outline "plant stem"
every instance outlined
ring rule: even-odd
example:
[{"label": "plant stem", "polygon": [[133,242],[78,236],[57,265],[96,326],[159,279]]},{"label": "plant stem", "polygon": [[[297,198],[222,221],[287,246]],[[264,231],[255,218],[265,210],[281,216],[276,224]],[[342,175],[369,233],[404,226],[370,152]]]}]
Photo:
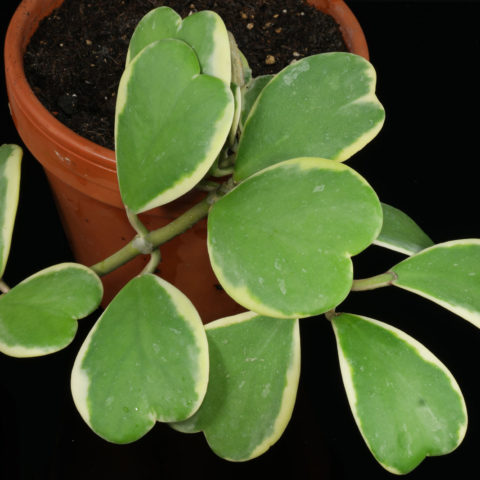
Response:
[{"label": "plant stem", "polygon": [[148,230],[143,224],[136,214],[127,207],[126,208],[127,217],[131,225],[134,229],[139,235],[144,236],[149,232]]},{"label": "plant stem", "polygon": [[159,248],[155,249],[153,245],[145,239],[149,232],[148,228],[144,225],[138,216],[133,211],[126,207],[127,216],[130,223],[137,233],[137,237],[134,241],[136,247],[143,251],[148,251],[150,254],[150,260],[140,274],[141,275],[154,272],[158,265],[161,259],[161,254]]},{"label": "plant stem", "polygon": [[353,281],[351,291],[362,291],[375,289],[392,285],[392,283],[397,277],[394,272],[388,271],[386,273],[363,279],[358,279]]},{"label": "plant stem", "polygon": [[161,260],[161,254],[159,249],[156,249],[152,251],[149,261],[145,267],[142,271],[140,275],[152,273],[154,273]]},{"label": "plant stem", "polygon": [[219,188],[219,184],[217,182],[208,180],[204,180],[204,181],[199,182],[195,188],[198,190],[207,192],[211,192],[216,190]]},{"label": "plant stem", "polygon": [[[211,206],[224,192],[213,193],[167,225],[140,237],[139,235],[135,236],[133,240],[109,257],[90,267],[94,271],[101,276],[107,274],[136,257],[137,255],[151,253],[153,249],[159,246],[190,228],[202,218],[206,217]],[[151,245],[150,252],[144,250],[146,245]]]},{"label": "plant stem", "polygon": [[338,315],[335,310],[336,309],[332,309],[332,310],[325,312],[325,314],[324,314],[327,319],[327,320],[332,321],[334,317]]},{"label": "plant stem", "polygon": [[234,172],[234,167],[222,168],[217,167],[212,171],[210,173],[212,176],[218,178],[218,177],[222,177],[230,175]]},{"label": "plant stem", "polygon": [[0,278],[0,292],[4,293],[8,293],[6,292],[10,291],[10,287],[2,280]]}]

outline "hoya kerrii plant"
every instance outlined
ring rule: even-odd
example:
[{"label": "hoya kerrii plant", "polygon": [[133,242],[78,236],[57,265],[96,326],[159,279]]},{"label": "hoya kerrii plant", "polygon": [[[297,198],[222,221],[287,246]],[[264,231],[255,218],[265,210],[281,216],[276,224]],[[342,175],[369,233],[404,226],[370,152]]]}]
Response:
[{"label": "hoya kerrii plant", "polygon": [[[447,454],[458,446],[466,433],[467,413],[461,390],[450,372],[430,351],[403,331],[358,313],[342,313],[340,305],[350,292],[392,286],[424,296],[480,327],[480,239],[458,240],[436,245],[405,213],[381,202],[367,180],[343,163],[376,136],[384,121],[384,110],[375,95],[376,72],[367,60],[349,53],[319,54],[297,61],[275,75],[253,78],[247,61],[217,14],[205,10],[183,19],[169,7],[159,7],[143,17],[132,37],[118,93],[115,128],[118,181],[127,216],[138,234],[116,254],[91,267],[68,262],[39,271],[12,288],[0,280],[0,351],[17,358],[46,355],[65,348],[75,336],[78,320],[95,311],[103,297],[100,277],[140,254],[150,253],[149,264],[119,292],[97,321],[79,350],[71,375],[71,391],[79,413],[94,432],[110,442],[131,443],[146,434],[158,420],[181,432],[203,432],[214,453],[230,461],[246,461],[262,454],[281,437],[293,411],[300,371],[299,321],[330,321],[337,341],[340,369],[353,416],[369,449],[381,465],[392,473],[409,473],[427,456]],[[204,325],[193,304],[173,285],[153,274],[161,258],[161,245],[207,216],[208,220],[208,251],[213,269],[224,290],[248,311]],[[13,144],[0,147],[0,279],[8,257],[19,192],[21,149]],[[137,214],[175,200],[194,188],[206,192],[203,200],[165,227],[149,232]],[[354,279],[352,257],[374,244],[403,253],[407,257],[388,271],[367,279]]]}]

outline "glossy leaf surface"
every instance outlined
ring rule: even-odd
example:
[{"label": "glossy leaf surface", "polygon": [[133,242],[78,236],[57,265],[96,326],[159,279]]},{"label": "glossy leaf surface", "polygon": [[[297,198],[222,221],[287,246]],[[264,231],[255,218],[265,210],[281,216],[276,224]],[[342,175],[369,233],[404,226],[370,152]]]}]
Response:
[{"label": "glossy leaf surface", "polygon": [[20,171],[22,155],[22,150],[19,146],[11,144],[4,144],[0,146],[0,279],[2,278],[8,258],[18,202],[19,195],[20,175]]},{"label": "glossy leaf surface", "polygon": [[353,170],[342,164],[319,158],[299,158],[290,160],[266,169],[242,183],[213,205],[208,218],[208,246],[211,263],[217,277],[226,292],[241,305],[260,314],[275,317],[299,318],[319,314],[336,306],[346,297],[352,285],[352,265],[350,257],[360,252],[373,242],[381,228],[382,218],[381,206],[375,193],[365,180]]},{"label": "glossy leaf surface", "polygon": [[127,58],[127,63],[137,55],[143,48],[156,41],[169,38],[178,38],[189,44],[198,56],[202,72],[218,77],[228,84],[231,80],[230,49],[227,30],[220,16],[214,12],[206,10],[195,13],[187,17],[182,21],[181,17],[171,8],[164,6],[152,10],[143,17],[138,24],[131,38]]},{"label": "glossy leaf surface", "polygon": [[79,352],[72,373],[72,392],[75,403],[84,420],[98,435],[112,442],[125,443],[135,441],[149,431],[157,421],[178,421],[186,419],[197,410],[205,395],[208,379],[208,348],[206,336],[200,317],[189,300],[173,286],[153,275],[148,274],[133,279],[119,292],[92,329]]},{"label": "glossy leaf surface", "polygon": [[244,461],[261,455],[280,438],[289,421],[295,401],[300,371],[300,347],[298,321],[264,317],[249,312],[215,321],[206,326],[210,355],[210,380],[205,400],[196,414],[185,422],[172,425],[175,429],[185,432],[194,432],[203,431],[210,446],[215,453],[225,459],[236,461]]},{"label": "glossy leaf surface", "polygon": [[194,51],[182,40],[166,39],[154,43],[143,49],[128,65],[121,79],[117,101],[116,122],[116,154],[120,191],[124,202],[133,212],[138,213],[174,200],[188,191],[207,173],[221,149],[229,133],[234,111],[234,101],[229,86],[217,78],[200,73],[200,67]]},{"label": "glossy leaf surface", "polygon": [[410,217],[400,210],[382,202],[383,218],[383,222],[382,229],[374,244],[408,255],[412,255],[424,249],[433,245],[433,242],[423,231]]},{"label": "glossy leaf surface", "polygon": [[422,296],[438,304],[462,317],[480,328],[480,239],[467,239],[442,243],[429,248],[403,261],[391,269],[397,275],[397,279],[392,284]]},{"label": "glossy leaf surface", "polygon": [[434,456],[449,453],[461,443],[467,427],[467,414],[462,394],[453,376],[439,360],[421,344],[400,330],[369,318],[343,313],[333,318],[332,323],[336,336],[342,376],[351,409],[361,433],[369,448],[382,466],[393,473],[402,474],[410,472],[427,456]]},{"label": "glossy leaf surface", "polygon": [[369,142],[380,131],[384,118],[384,110],[374,94],[376,75],[371,64],[359,56],[347,53],[336,52],[311,56],[290,65],[281,71],[263,90],[249,117],[240,142],[235,171],[235,180],[240,181],[264,168],[287,159],[305,156],[321,157],[339,161],[346,160]]},{"label": "glossy leaf surface", "polygon": [[50,267],[31,276],[0,297],[0,351],[14,357],[29,357],[46,355],[64,348],[71,342],[77,332],[77,320],[90,314],[99,306],[103,293],[102,283],[95,273],[82,265],[71,263],[65,263]]}]

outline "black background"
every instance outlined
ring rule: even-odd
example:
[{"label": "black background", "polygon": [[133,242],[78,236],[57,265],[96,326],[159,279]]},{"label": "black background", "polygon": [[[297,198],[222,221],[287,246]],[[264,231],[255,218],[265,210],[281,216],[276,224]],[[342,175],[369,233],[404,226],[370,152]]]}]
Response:
[{"label": "black background", "polygon": [[[105,478],[128,479],[173,478],[261,478],[280,474],[293,479],[354,479],[360,475],[372,479],[394,478],[376,463],[356,429],[341,382],[333,335],[328,322],[321,318],[302,320],[302,373],[297,403],[290,423],[282,439],[262,457],[242,465],[223,461],[209,451],[202,435],[182,435],[159,424],[139,442],[125,446],[110,445],[94,435],[75,411],[69,390],[69,374],[76,352],[96,316],[81,321],[79,333],[73,344],[60,353],[37,359],[13,359],[0,354],[0,479],[50,479]],[[480,45],[479,32],[480,6],[479,2],[441,1],[353,1],[347,2],[363,27],[378,77],[378,95],[388,113],[385,125],[378,137],[348,163],[369,180],[381,199],[409,213],[437,243],[453,239],[480,237],[477,163],[478,153],[480,99],[478,70]],[[480,395],[477,390],[480,337],[478,329],[445,310],[407,292],[391,288],[352,295],[339,310],[362,314],[396,325],[423,343],[449,367],[463,390],[469,412],[469,428],[463,444],[451,455],[425,460],[409,477],[413,479],[440,478],[478,478],[477,460],[480,442]],[[13,285],[35,271],[57,262],[72,260],[42,170],[29,153],[25,150],[21,194],[14,243],[4,279]],[[403,256],[374,247],[355,260],[357,278],[383,272]],[[22,143],[10,119],[3,78],[0,87],[2,124],[0,143]],[[2,36],[19,1],[2,0]]]}]

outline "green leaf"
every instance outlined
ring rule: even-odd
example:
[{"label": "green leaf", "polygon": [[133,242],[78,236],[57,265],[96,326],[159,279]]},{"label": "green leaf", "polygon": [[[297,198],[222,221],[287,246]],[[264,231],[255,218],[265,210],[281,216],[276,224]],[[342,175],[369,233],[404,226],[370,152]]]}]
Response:
[{"label": "green leaf", "polygon": [[212,11],[204,10],[191,15],[184,19],[177,36],[179,39],[183,40],[193,47],[199,59],[202,68],[202,72],[219,78],[227,84],[231,83],[231,70],[230,47],[227,30],[220,16]]},{"label": "green leaf", "polygon": [[394,285],[422,296],[438,304],[460,316],[480,328],[480,239],[467,239],[447,242],[433,246],[403,261],[391,269],[398,277],[393,281]]},{"label": "green leaf", "polygon": [[119,185],[123,201],[135,214],[172,201],[193,188],[208,171],[221,149],[230,131],[234,110],[234,100],[229,86],[217,78],[200,73],[200,67],[194,51],[182,40],[166,39],[154,43],[143,49],[126,68],[119,86],[116,115],[116,150]]},{"label": "green leaf", "polygon": [[239,146],[234,179],[240,181],[266,167],[287,159],[305,156],[321,157],[339,161],[344,161],[366,145],[380,130],[384,120],[384,110],[374,94],[376,75],[372,65],[360,56],[341,52],[310,56],[286,67],[263,89],[245,127]]},{"label": "green leaf", "polygon": [[182,18],[177,12],[169,7],[163,6],[151,10],[139,21],[130,40],[127,55],[126,65],[128,65],[142,49],[158,40],[175,37],[182,23]]},{"label": "green leaf", "polygon": [[241,305],[260,314],[275,317],[298,318],[319,314],[336,306],[347,296],[352,284],[352,263],[350,257],[360,252],[373,242],[381,228],[382,218],[381,206],[375,193],[365,180],[353,170],[342,164],[319,158],[297,158],[268,168],[248,179],[214,204],[208,217],[208,246],[211,264],[219,281],[228,294]]},{"label": "green leaf", "polygon": [[207,339],[199,315],[189,300],[173,286],[154,275],[148,274],[133,279],[123,288],[110,304],[94,326],[81,348],[74,364],[71,383],[73,397],[78,410],[88,425],[100,436],[115,443],[127,443],[137,440],[152,428],[156,420],[166,422],[184,420],[193,414],[201,404],[207,388],[209,364]]},{"label": "green leaf", "polygon": [[400,210],[382,202],[383,218],[383,224],[382,229],[374,244],[408,255],[412,255],[424,249],[433,245],[433,242],[423,231],[410,217]]},{"label": "green leaf", "polygon": [[234,35],[230,32],[228,32],[228,36],[230,45],[231,65],[231,82],[237,85],[242,88],[248,83],[249,83],[252,77],[252,71],[245,56],[238,47]]},{"label": "green leaf", "polygon": [[152,10],[143,17],[138,24],[131,38],[127,58],[127,65],[143,48],[156,41],[169,38],[177,38],[186,42],[195,50],[202,68],[202,73],[210,74],[221,79],[229,85],[231,78],[230,48],[227,30],[220,16],[212,11],[200,11],[189,16],[182,21],[181,17],[172,9],[164,6]]},{"label": "green leaf", "polygon": [[383,467],[393,473],[402,474],[410,472],[427,456],[443,455],[452,451],[461,443],[467,429],[467,413],[462,394],[453,376],[439,360],[421,344],[400,330],[370,318],[344,313],[333,317],[332,324],[336,335],[342,376],[350,406],[359,429],[370,450]]},{"label": "green leaf", "polygon": [[0,148],[0,279],[2,278],[8,258],[10,249],[11,241],[19,197],[20,173],[22,154],[22,150],[19,146],[11,144],[3,144]]},{"label": "green leaf", "polygon": [[252,79],[252,70],[249,64],[247,59],[241,50],[238,50],[241,64],[242,65],[243,79],[243,83],[244,85],[249,83]]},{"label": "green leaf", "polygon": [[77,320],[89,315],[99,306],[103,293],[102,283],[93,271],[82,265],[71,263],[63,263],[43,270],[31,276],[0,297],[0,351],[13,357],[26,357],[41,356],[61,350],[71,342],[77,331]]},{"label": "green leaf", "polygon": [[244,96],[244,100],[242,105],[241,122],[242,128],[243,128],[255,102],[263,89],[274,76],[275,75],[262,75],[264,76],[259,76],[251,80],[246,86]]},{"label": "green leaf", "polygon": [[235,461],[245,461],[261,455],[279,439],[286,427],[291,416],[295,401],[300,371],[300,346],[298,324],[297,320],[276,319],[259,316],[251,312],[246,312],[232,317],[228,317],[211,323],[206,326],[210,355],[210,376],[208,389],[204,402],[196,414],[185,422],[171,425],[176,429],[187,433],[203,431],[208,442],[213,451],[222,458]]}]

